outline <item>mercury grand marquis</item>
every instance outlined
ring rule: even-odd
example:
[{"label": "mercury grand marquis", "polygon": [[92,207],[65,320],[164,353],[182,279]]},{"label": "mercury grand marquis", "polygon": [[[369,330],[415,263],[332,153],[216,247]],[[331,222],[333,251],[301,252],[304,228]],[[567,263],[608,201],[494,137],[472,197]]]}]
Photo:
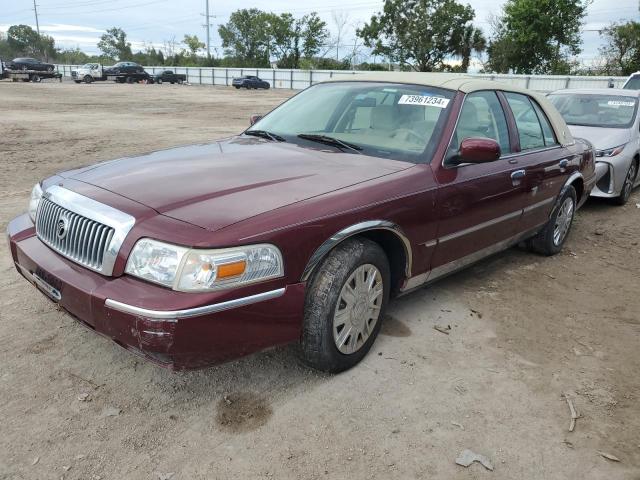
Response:
[{"label": "mercury grand marquis", "polygon": [[588,197],[595,183],[593,146],[573,138],[561,116],[543,96],[497,83],[425,74],[372,74],[318,84],[306,89],[261,118],[252,116],[250,127],[240,135],[210,143],[169,149],[63,172],[44,180],[33,187],[28,212],[10,222],[8,229],[10,248],[17,270],[37,288],[83,324],[132,351],[173,369],[203,367],[283,344],[296,343],[302,359],[313,368],[336,373],[354,366],[367,354],[380,329],[389,299],[419,288],[518,243],[544,255],[558,254],[566,240],[576,211]]}]

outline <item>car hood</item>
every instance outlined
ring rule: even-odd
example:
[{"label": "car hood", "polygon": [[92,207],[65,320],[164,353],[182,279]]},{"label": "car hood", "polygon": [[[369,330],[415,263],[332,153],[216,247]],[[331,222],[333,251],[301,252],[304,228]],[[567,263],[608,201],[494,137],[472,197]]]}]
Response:
[{"label": "car hood", "polygon": [[587,140],[592,143],[597,150],[603,150],[615,147],[628,143],[631,139],[630,129],[624,128],[613,128],[593,127],[573,125],[569,125],[569,130],[575,138],[582,138]]},{"label": "car hood", "polygon": [[410,168],[410,163],[319,149],[304,148],[293,144],[277,143],[256,138],[237,137],[214,143],[173,148],[135,157],[127,157],[64,173],[64,177],[71,178],[102,188],[152,208],[161,214],[211,230],[217,230],[242,220],[316,196]]}]

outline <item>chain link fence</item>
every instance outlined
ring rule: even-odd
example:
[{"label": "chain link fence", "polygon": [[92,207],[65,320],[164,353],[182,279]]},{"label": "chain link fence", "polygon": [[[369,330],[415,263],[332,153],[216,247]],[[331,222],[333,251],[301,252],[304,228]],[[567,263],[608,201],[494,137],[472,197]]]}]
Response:
[{"label": "chain link fence", "polygon": [[[183,67],[156,66],[144,66],[145,70],[152,75],[158,74],[165,70],[171,70],[178,74],[186,75],[188,83],[199,85],[230,86],[233,78],[248,75],[254,75],[269,82],[272,88],[300,90],[319,82],[334,78],[352,78],[356,75],[370,72],[358,71],[303,70],[237,68]],[[460,74],[460,76],[470,76],[476,78],[501,82],[523,88],[527,88],[538,91],[547,92],[565,88],[621,88],[627,77],[577,76],[526,75],[484,74]],[[57,70],[65,77],[71,77],[71,71],[79,67],[76,65],[57,65]]]}]

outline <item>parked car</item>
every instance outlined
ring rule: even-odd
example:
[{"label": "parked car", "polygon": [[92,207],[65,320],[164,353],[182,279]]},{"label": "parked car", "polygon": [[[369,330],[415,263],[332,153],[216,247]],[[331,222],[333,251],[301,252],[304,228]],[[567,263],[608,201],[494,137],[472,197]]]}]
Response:
[{"label": "parked car", "polygon": [[242,77],[237,78],[233,78],[232,85],[237,89],[241,88],[254,89],[269,89],[270,85],[267,81],[261,80],[260,77],[247,75]]},{"label": "parked car", "polygon": [[16,58],[11,61],[6,63],[6,68],[10,70],[38,71],[47,72],[53,72],[55,69],[55,65],[43,62],[33,58],[28,58]]},{"label": "parked car", "polygon": [[136,63],[127,61],[123,62],[119,62],[112,66],[104,69],[104,74],[108,80],[113,80],[119,83],[131,83],[143,81],[148,82],[152,82],[153,78],[145,71],[143,67]]},{"label": "parked car", "polygon": [[164,82],[173,84],[177,83],[180,84],[185,83],[187,79],[185,74],[177,74],[172,70],[164,70],[162,73],[154,75],[154,82],[160,84]]},{"label": "parked car", "polygon": [[414,290],[521,241],[544,255],[558,254],[567,239],[575,213],[588,196],[595,182],[594,153],[588,142],[575,141],[562,118],[545,97],[497,83],[418,74],[400,74],[396,76],[359,75],[356,80],[328,82],[312,86],[263,117],[241,135],[216,142],[164,150],[59,173],[35,185],[27,213],[9,222],[8,233],[11,254],[19,272],[76,318],[125,347],[173,369],[190,368],[228,360],[280,344],[299,342],[302,359],[313,367],[334,373],[352,367],[365,356],[379,332],[389,298]]},{"label": "parked car", "polygon": [[630,90],[591,89],[592,90],[560,90],[550,94],[549,98],[563,116],[574,136],[588,139],[596,147],[596,165],[597,183],[590,195],[598,197],[611,198],[620,205],[627,203],[633,189],[640,184],[640,177],[638,173],[640,165],[640,115],[638,109],[639,90]]},{"label": "parked car", "polygon": [[636,72],[632,74],[631,74],[623,86],[623,89],[634,90],[640,90],[640,72]]}]

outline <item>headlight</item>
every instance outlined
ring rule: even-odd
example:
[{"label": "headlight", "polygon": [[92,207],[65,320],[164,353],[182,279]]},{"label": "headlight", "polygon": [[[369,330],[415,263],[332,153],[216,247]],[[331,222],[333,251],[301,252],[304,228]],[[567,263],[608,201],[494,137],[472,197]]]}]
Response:
[{"label": "headlight", "polygon": [[264,244],[213,250],[193,249],[169,244],[150,239],[141,239],[134,247],[127,262],[126,273],[166,286],[178,291],[210,291],[241,286],[282,276],[284,272],[282,256],[278,248],[272,245]]},{"label": "headlight", "polygon": [[612,148],[604,150],[597,150],[596,153],[596,157],[613,157],[619,155],[623,151],[626,144],[625,144]]},{"label": "headlight", "polygon": [[31,219],[35,224],[35,222],[37,209],[43,193],[42,189],[39,183],[33,187],[30,198],[28,212]]}]

